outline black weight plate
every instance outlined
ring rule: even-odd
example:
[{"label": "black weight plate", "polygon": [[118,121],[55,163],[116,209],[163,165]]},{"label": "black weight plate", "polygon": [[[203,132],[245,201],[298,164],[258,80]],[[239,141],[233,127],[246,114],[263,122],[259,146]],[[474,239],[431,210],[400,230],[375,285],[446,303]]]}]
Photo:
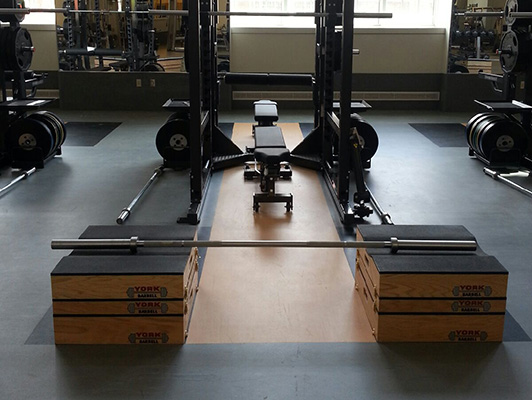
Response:
[{"label": "black weight plate", "polygon": [[37,111],[37,112],[30,114],[27,118],[33,119],[41,122],[45,124],[52,133],[53,141],[51,152],[55,151],[58,147],[61,139],[59,130],[54,121],[53,121],[46,115],[46,111]]},{"label": "black weight plate", "polygon": [[501,39],[501,42],[499,47],[500,55],[500,61],[501,67],[504,72],[510,73],[518,67],[519,55],[520,51],[518,38],[515,32],[511,31],[506,31]]},{"label": "black weight plate", "polygon": [[[355,126],[360,137],[360,141],[361,149],[360,153],[362,161],[368,161],[374,156],[377,151],[378,146],[379,142],[377,133],[373,127],[368,123],[362,119],[354,122],[354,128]],[[352,123],[353,126],[353,120]]]},{"label": "black weight plate", "polygon": [[480,142],[483,128],[485,126],[493,121],[499,120],[505,118],[498,114],[490,114],[479,119],[476,124],[473,125],[471,133],[472,133],[471,142],[472,140],[472,147],[477,153],[482,154],[480,147]]},{"label": "black weight plate", "polygon": [[170,161],[179,162],[187,162],[190,158],[190,142],[189,121],[180,119],[176,119],[165,123],[159,130],[156,137],[156,147],[160,155]]},{"label": "black weight plate", "polygon": [[56,122],[55,123],[59,130],[60,136],[59,146],[63,145],[66,139],[66,126],[59,116],[49,111],[45,111],[46,116],[52,120]]},{"label": "black weight plate", "polygon": [[490,113],[479,113],[472,117],[468,122],[465,129],[466,133],[466,138],[469,145],[469,146],[473,148],[473,144],[472,137],[473,129],[480,120],[480,119],[489,115],[493,115]]},{"label": "black weight plate", "polygon": [[40,147],[44,157],[48,157],[53,149],[53,135],[47,125],[34,119],[28,118],[20,118],[10,126],[8,137],[9,148],[24,148],[30,150],[36,147]]},{"label": "black weight plate", "polygon": [[480,145],[482,152],[488,158],[493,150],[498,150],[504,152],[508,151],[511,149],[519,150],[523,154],[525,153],[528,143],[526,133],[521,125],[508,119],[502,119],[498,121],[495,121],[485,127],[482,134]]},{"label": "black weight plate", "polygon": [[31,64],[32,59],[33,55],[33,51],[29,50],[23,50],[33,46],[30,33],[26,29],[18,27],[14,32],[14,43],[13,66],[17,66],[17,70],[24,71],[28,70]]}]

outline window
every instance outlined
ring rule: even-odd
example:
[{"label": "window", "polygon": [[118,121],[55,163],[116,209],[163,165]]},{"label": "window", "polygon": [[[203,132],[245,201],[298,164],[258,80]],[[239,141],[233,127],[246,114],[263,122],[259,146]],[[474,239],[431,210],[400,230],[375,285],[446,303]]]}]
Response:
[{"label": "window", "polygon": [[[354,27],[436,27],[435,18],[438,11],[438,3],[446,0],[355,0],[355,12],[393,12],[393,19],[357,19]],[[264,12],[315,12],[315,0],[231,0],[231,11]],[[314,18],[293,17],[231,17],[232,26],[262,27],[279,26],[289,27],[314,26]]]},{"label": "window", "polygon": [[[27,14],[21,24],[44,25],[56,25],[56,13],[31,13]],[[35,8],[55,8],[55,4],[54,0],[25,0],[25,7],[30,9]]]}]

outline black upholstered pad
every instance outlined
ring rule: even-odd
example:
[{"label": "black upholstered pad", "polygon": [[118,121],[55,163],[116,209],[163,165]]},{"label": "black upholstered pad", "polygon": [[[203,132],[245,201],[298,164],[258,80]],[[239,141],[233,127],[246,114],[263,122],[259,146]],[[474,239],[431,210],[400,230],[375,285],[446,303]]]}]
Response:
[{"label": "black upholstered pad", "polygon": [[281,148],[287,148],[282,134],[281,128],[277,126],[256,126],[255,129],[255,148],[266,148],[264,147],[272,148],[276,147]]},{"label": "black upholstered pad", "polygon": [[254,102],[254,107],[255,121],[260,122],[272,123],[278,120],[277,103],[269,100],[262,100]]},{"label": "black upholstered pad", "polygon": [[465,257],[461,255],[406,255],[400,256],[396,255],[372,254],[372,257],[380,274],[399,274],[403,273],[408,274],[508,274],[508,272],[499,262],[495,257],[489,256],[477,256]]},{"label": "black upholstered pad", "polygon": [[[142,240],[169,240],[174,239],[189,240],[193,240],[196,232],[196,227],[189,225],[176,225],[148,225],[144,226],[128,225],[100,225],[90,226],[80,235],[80,239],[128,239],[135,236]],[[190,248],[144,248],[142,247],[137,250],[137,255],[169,255],[190,254]],[[128,249],[117,250],[111,249],[106,250],[75,250],[70,254],[79,256],[88,255],[132,255]]]},{"label": "black upholstered pad", "polygon": [[475,240],[475,237],[464,226],[458,225],[359,225],[357,228],[360,232],[365,240],[389,240],[392,236],[401,239],[426,240]]},{"label": "black upholstered pad", "polygon": [[51,273],[52,276],[57,275],[183,275],[188,259],[188,255],[161,256],[157,255],[136,257],[110,256],[71,256],[63,257]]},{"label": "black upholstered pad", "polygon": [[278,164],[282,161],[288,161],[290,156],[289,151],[285,148],[263,148],[255,150],[254,154],[257,161],[264,163],[268,165]]},{"label": "black upholstered pad", "polygon": [[[363,236],[364,240],[372,241],[381,241],[388,240],[392,237],[405,240],[461,240],[472,241],[476,240],[473,234],[467,230],[464,226],[458,225],[359,225],[357,228]],[[430,255],[464,255],[468,256],[481,255],[486,255],[477,245],[477,251],[430,251]],[[428,251],[402,250],[396,254],[404,256],[411,255],[423,255],[428,253]],[[386,254],[390,253],[390,249],[367,249],[369,254]]]}]

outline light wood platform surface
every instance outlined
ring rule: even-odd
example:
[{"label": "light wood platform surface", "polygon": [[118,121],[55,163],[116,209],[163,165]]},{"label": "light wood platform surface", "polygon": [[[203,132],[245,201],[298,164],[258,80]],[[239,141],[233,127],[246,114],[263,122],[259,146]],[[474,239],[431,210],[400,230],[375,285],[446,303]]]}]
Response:
[{"label": "light wood platform surface", "polygon": [[[246,343],[269,342],[374,342],[373,336],[361,303],[354,291],[354,280],[342,249],[299,249],[263,248],[229,249],[210,248],[207,253],[191,323],[187,343]],[[339,239],[315,171],[294,167],[292,181],[280,181],[277,186],[277,192],[292,192],[294,196],[294,209],[292,213],[285,213],[284,204],[263,204],[258,215],[252,212],[252,193],[259,190],[257,181],[244,181],[242,167],[225,170],[211,233],[211,239],[270,239],[335,240]],[[236,123],[233,132],[233,140],[242,148],[253,145],[250,124]],[[302,139],[298,123],[280,124],[288,147],[292,148]]]}]

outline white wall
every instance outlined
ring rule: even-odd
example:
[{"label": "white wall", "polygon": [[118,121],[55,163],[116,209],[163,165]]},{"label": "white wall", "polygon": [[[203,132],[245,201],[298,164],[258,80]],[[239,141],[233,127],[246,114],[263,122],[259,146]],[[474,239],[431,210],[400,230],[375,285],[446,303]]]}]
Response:
[{"label": "white wall", "polygon": [[[447,33],[444,28],[404,29],[393,29],[363,28],[355,29],[354,47],[360,49],[361,55],[354,58],[354,72],[363,73],[446,73]],[[315,39],[314,30],[309,28],[233,28],[231,34],[231,72],[261,72],[308,73],[314,71],[314,45]]]},{"label": "white wall", "polygon": [[30,33],[35,51],[33,55],[32,63],[30,69],[38,71],[58,71],[58,53],[56,33],[56,29],[55,25],[23,25]]}]

